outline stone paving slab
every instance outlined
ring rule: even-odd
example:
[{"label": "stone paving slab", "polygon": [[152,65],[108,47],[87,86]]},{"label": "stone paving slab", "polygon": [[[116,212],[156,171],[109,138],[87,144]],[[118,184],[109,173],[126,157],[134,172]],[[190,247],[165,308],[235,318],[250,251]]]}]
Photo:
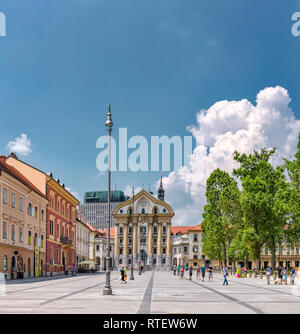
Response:
[{"label": "stone paving slab", "polygon": [[300,314],[300,285],[299,289],[299,296],[293,294],[293,289],[299,287],[284,286],[267,285],[266,281],[259,278],[238,278],[230,276],[228,286],[222,286],[223,279],[221,275],[215,274],[213,282],[196,280],[194,276],[191,282],[186,276],[183,280],[169,272],[147,272],[141,275],[136,274],[134,281],[128,280],[126,284],[121,284],[118,272],[111,272],[112,296],[103,296],[103,290],[105,283],[105,275],[101,274],[71,277],[63,277],[39,280],[35,279],[30,280],[9,282],[6,286],[7,294],[0,298],[0,313],[31,313],[40,314],[45,313],[52,314],[56,313],[65,314],[73,313],[78,314],[122,314],[126,313],[133,314],[139,313],[158,314],[208,314],[223,313],[228,314],[259,313],[293,313]]}]

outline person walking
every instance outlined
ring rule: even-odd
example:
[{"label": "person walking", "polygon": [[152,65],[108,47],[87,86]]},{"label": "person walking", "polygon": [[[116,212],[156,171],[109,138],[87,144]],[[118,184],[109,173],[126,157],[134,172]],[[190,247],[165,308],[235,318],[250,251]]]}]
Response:
[{"label": "person walking", "polygon": [[285,269],[283,271],[283,275],[282,279],[284,284],[287,285],[288,271],[289,270]]},{"label": "person walking", "polygon": [[76,270],[76,268],[74,264],[72,267],[72,276],[75,276]]},{"label": "person walking", "polygon": [[272,270],[269,264],[266,269],[266,272],[267,284],[270,285],[270,279],[272,274]]},{"label": "person walking", "polygon": [[181,267],[179,264],[177,267],[177,275],[179,276],[180,275],[180,271]]},{"label": "person walking", "polygon": [[278,284],[282,285],[282,267],[280,266],[277,268],[278,272]]},{"label": "person walking", "polygon": [[213,267],[211,263],[208,268],[209,278],[209,282],[212,281],[213,281]]},{"label": "person walking", "polygon": [[295,268],[292,268],[291,275],[291,284],[294,285],[295,283],[296,272]]},{"label": "person walking", "polygon": [[122,283],[126,284],[127,274],[126,268],[124,266],[123,264],[120,270],[121,276],[121,283]]},{"label": "person walking", "polygon": [[223,285],[224,286],[225,284],[228,285],[227,277],[228,275],[228,268],[226,264],[224,264],[223,271],[224,280]]},{"label": "person walking", "polygon": [[198,265],[196,269],[197,279],[200,280],[200,266]]},{"label": "person walking", "polygon": [[205,275],[206,267],[204,264],[201,268],[201,274],[203,283],[205,279]]},{"label": "person walking", "polygon": [[177,268],[177,267],[175,264],[173,267],[173,275],[176,276]]},{"label": "person walking", "polygon": [[190,266],[189,271],[189,279],[192,280],[193,268],[194,267]]},{"label": "person walking", "polygon": [[183,280],[184,273],[184,269],[183,264],[180,268],[180,279]]}]

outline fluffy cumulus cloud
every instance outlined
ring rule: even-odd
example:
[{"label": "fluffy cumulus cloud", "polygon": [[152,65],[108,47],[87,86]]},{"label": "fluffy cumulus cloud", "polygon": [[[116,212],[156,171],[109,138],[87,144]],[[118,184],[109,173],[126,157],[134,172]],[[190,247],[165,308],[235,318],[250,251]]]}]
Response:
[{"label": "fluffy cumulus cloud", "polygon": [[273,160],[275,164],[281,161],[282,157],[289,157],[295,154],[298,135],[300,131],[300,120],[296,119],[289,105],[291,100],[287,90],[279,86],[266,88],[258,93],[255,105],[245,99],[238,101],[218,101],[207,110],[201,110],[197,115],[197,124],[187,128],[195,138],[202,138],[190,158],[190,168],[184,167],[177,171],[171,172],[163,181],[167,196],[167,200],[175,211],[174,225],[193,225],[201,222],[201,216],[205,202],[205,187],[206,181],[212,171],[218,167],[231,173],[233,168],[238,167],[232,157],[235,150],[241,153],[249,154],[255,149],[277,147],[277,153]]},{"label": "fluffy cumulus cloud", "polygon": [[[128,185],[127,185],[124,190],[124,194],[127,196],[133,197],[132,196],[132,186]],[[134,191],[135,195],[143,189],[140,187],[135,187]]]},{"label": "fluffy cumulus cloud", "polygon": [[10,141],[7,146],[7,149],[11,152],[13,152],[17,154],[26,156],[30,153],[32,152],[31,146],[32,146],[31,142],[28,138],[26,134],[21,134],[19,138],[18,136],[14,141]]}]

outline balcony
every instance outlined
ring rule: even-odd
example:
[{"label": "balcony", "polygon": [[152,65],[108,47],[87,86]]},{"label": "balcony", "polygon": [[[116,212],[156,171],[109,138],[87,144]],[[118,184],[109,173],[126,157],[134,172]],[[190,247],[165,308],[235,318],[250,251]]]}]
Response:
[{"label": "balcony", "polygon": [[72,240],[71,238],[63,236],[63,237],[60,238],[60,241],[63,247],[69,247],[73,245]]}]

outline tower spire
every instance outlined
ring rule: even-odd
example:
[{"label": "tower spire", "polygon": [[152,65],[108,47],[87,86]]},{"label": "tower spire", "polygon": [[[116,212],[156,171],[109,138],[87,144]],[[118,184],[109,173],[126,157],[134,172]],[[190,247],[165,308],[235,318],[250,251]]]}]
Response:
[{"label": "tower spire", "polygon": [[161,174],[160,185],[158,191],[158,198],[159,200],[164,201],[165,195],[165,191],[163,187],[162,180],[162,176]]}]

